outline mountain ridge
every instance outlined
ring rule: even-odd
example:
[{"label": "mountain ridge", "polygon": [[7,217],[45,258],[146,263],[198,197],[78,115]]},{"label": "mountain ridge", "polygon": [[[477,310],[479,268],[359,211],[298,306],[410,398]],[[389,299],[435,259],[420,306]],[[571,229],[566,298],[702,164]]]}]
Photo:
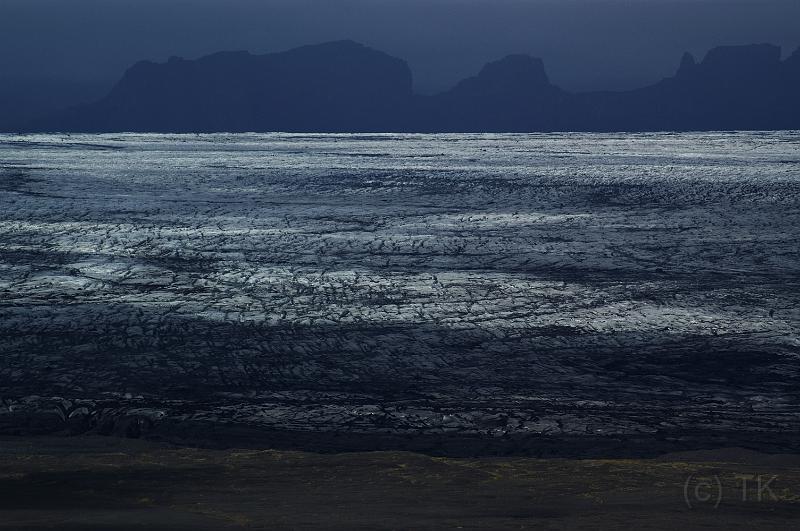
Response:
[{"label": "mountain ridge", "polygon": [[463,80],[448,90],[428,97],[413,93],[411,72],[407,62],[349,39],[299,47],[283,52],[255,56],[245,51],[217,52],[194,60],[172,57],[162,64],[143,60],[132,65],[104,98],[32,123],[27,131],[104,132],[379,132],[491,132],[717,130],[742,129],[800,129],[800,48],[781,61],[781,48],[770,44],[712,47],[699,63],[689,52],[684,54],[674,75],[647,86],[627,91],[568,92],[550,82],[542,59],[517,53],[486,64],[476,75]]}]

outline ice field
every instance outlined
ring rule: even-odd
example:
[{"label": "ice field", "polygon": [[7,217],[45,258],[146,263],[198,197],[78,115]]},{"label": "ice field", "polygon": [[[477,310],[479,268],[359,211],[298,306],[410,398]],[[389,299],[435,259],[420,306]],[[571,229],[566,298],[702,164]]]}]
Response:
[{"label": "ice field", "polygon": [[788,450],[800,450],[800,132],[769,133],[462,135],[0,135],[0,433],[102,433],[224,444],[256,443],[316,449],[404,448],[456,455],[467,453],[550,454],[637,453],[725,444]]}]

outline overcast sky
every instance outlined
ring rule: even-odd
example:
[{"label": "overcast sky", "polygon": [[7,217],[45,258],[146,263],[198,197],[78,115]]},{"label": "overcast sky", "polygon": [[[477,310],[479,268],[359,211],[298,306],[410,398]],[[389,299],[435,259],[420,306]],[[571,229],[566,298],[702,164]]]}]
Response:
[{"label": "overcast sky", "polygon": [[0,81],[40,77],[75,80],[116,80],[128,66],[139,59],[164,60],[172,55],[194,58],[215,51],[244,49],[256,53],[278,51],[299,45],[349,37],[407,60],[413,70],[417,87],[426,92],[446,88],[457,80],[475,73],[484,63],[510,53],[524,52],[543,58],[552,81],[570,90],[634,88],[672,73],[685,49],[701,57],[712,45],[770,42],[783,46],[785,55],[800,45],[800,0],[260,0],[0,0]]}]

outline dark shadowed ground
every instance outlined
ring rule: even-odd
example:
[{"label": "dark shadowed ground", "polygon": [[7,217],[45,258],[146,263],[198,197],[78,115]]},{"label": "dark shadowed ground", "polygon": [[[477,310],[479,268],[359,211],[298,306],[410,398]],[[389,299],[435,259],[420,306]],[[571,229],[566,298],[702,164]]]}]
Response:
[{"label": "dark shadowed ground", "polygon": [[402,452],[352,453],[333,455],[293,452],[234,450],[219,451],[178,448],[116,438],[82,437],[78,438],[4,438],[0,442],[0,529],[55,529],[129,530],[152,529],[208,530],[227,529],[563,529],[796,529],[800,522],[800,457],[792,455],[766,455],[735,449],[677,454],[649,460],[587,460],[508,458],[449,459]]}]

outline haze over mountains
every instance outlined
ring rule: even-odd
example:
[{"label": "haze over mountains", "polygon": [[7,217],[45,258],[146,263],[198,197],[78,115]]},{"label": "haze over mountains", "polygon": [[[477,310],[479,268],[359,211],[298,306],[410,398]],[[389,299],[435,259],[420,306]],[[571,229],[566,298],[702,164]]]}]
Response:
[{"label": "haze over mountains", "polygon": [[476,76],[463,80],[451,89],[432,96],[414,94],[411,71],[405,61],[351,41],[337,41],[265,55],[252,55],[246,52],[222,52],[191,61],[175,57],[165,63],[141,62],[130,68],[109,94],[100,100],[36,122],[24,129],[34,131],[116,132],[121,131],[176,132],[256,131],[317,132],[368,132],[373,131],[446,132],[631,131],[675,130],[800,129],[800,48],[783,61],[780,48],[769,44],[715,47],[700,61],[685,53],[675,75],[650,86],[631,91],[570,93],[550,83],[543,60],[525,55],[511,55],[486,65]]}]

